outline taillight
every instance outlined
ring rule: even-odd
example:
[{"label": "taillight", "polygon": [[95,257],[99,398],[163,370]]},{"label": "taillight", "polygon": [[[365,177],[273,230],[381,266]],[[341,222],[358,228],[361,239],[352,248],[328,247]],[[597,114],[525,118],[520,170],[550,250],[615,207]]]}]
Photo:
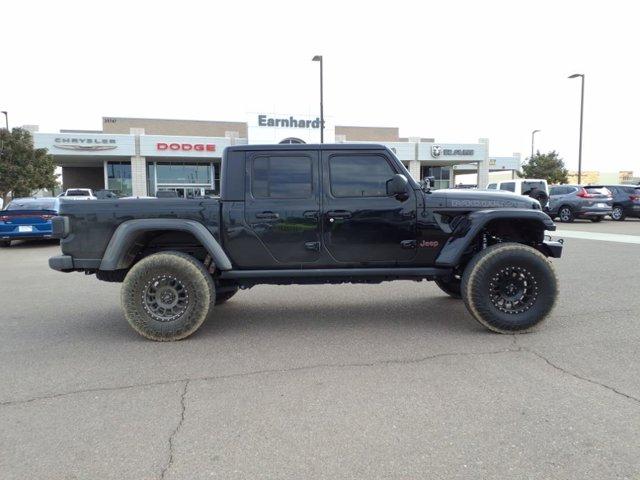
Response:
[{"label": "taillight", "polygon": [[41,214],[41,219],[44,220],[49,220],[55,216],[56,215],[44,214],[42,216]]},{"label": "taillight", "polygon": [[9,220],[10,217],[6,215],[0,215],[0,221],[1,221],[5,222]]},{"label": "taillight", "polygon": [[640,202],[640,195],[634,194],[630,195],[629,194],[629,199],[633,202]]},{"label": "taillight", "polygon": [[596,197],[596,195],[588,193],[585,188],[581,188],[580,192],[576,195],[579,197],[584,198],[592,198]]}]

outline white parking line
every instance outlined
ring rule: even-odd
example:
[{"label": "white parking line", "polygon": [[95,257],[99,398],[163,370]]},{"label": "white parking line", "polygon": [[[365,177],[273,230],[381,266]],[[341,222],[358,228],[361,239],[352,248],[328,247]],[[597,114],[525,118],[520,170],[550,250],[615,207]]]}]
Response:
[{"label": "white parking line", "polygon": [[591,240],[635,244],[640,244],[640,236],[624,234],[617,234],[581,231],[569,230],[557,230],[554,232],[546,232],[553,238],[571,238]]}]

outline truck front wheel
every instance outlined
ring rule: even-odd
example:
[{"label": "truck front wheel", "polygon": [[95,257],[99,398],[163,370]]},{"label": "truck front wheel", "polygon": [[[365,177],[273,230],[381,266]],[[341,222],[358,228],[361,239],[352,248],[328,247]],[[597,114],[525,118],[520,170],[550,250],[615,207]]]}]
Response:
[{"label": "truck front wheel", "polygon": [[133,329],[146,338],[157,341],[173,341],[186,338],[196,331],[204,322],[215,301],[215,289],[211,276],[200,262],[191,256],[178,252],[161,252],[146,257],[133,266],[125,278],[122,286],[121,299],[126,319]]},{"label": "truck front wheel", "polygon": [[543,321],[552,310],[557,297],[558,281],[552,265],[544,255],[531,247],[515,243],[503,243],[488,247],[476,255],[466,267],[462,280],[462,296],[468,309],[477,321],[489,329],[499,333],[512,333],[528,331]]}]

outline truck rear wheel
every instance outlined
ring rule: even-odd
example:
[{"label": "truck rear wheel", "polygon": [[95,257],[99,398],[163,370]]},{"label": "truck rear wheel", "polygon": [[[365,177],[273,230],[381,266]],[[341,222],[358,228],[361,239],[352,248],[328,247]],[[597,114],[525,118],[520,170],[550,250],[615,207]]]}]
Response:
[{"label": "truck rear wheel", "polygon": [[462,296],[468,309],[477,321],[492,331],[500,333],[512,333],[529,331],[544,320],[554,307],[557,295],[558,281],[552,265],[544,255],[529,246],[513,243],[504,243],[491,246],[476,255],[466,267],[462,280]]},{"label": "truck rear wheel", "polygon": [[179,252],[164,252],[151,255],[141,260],[131,268],[124,280],[121,292],[121,298],[125,316],[131,327],[144,337],[157,341],[173,341],[185,338],[194,333],[204,322],[215,301],[215,289],[211,276],[200,262],[189,255]]}]

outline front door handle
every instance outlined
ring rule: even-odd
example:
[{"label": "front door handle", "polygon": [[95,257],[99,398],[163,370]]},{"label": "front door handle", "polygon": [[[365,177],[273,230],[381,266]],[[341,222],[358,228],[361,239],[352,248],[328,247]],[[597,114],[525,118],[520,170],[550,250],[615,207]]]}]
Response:
[{"label": "front door handle", "polygon": [[264,211],[262,212],[254,214],[257,219],[275,219],[279,218],[279,214],[271,211]]},{"label": "front door handle", "polygon": [[328,211],[326,215],[332,219],[345,219],[349,218],[353,215],[350,211],[344,210],[336,210],[332,211]]},{"label": "front door handle", "polygon": [[308,210],[303,212],[303,217],[306,219],[318,220],[318,216],[319,212],[316,210]]}]

